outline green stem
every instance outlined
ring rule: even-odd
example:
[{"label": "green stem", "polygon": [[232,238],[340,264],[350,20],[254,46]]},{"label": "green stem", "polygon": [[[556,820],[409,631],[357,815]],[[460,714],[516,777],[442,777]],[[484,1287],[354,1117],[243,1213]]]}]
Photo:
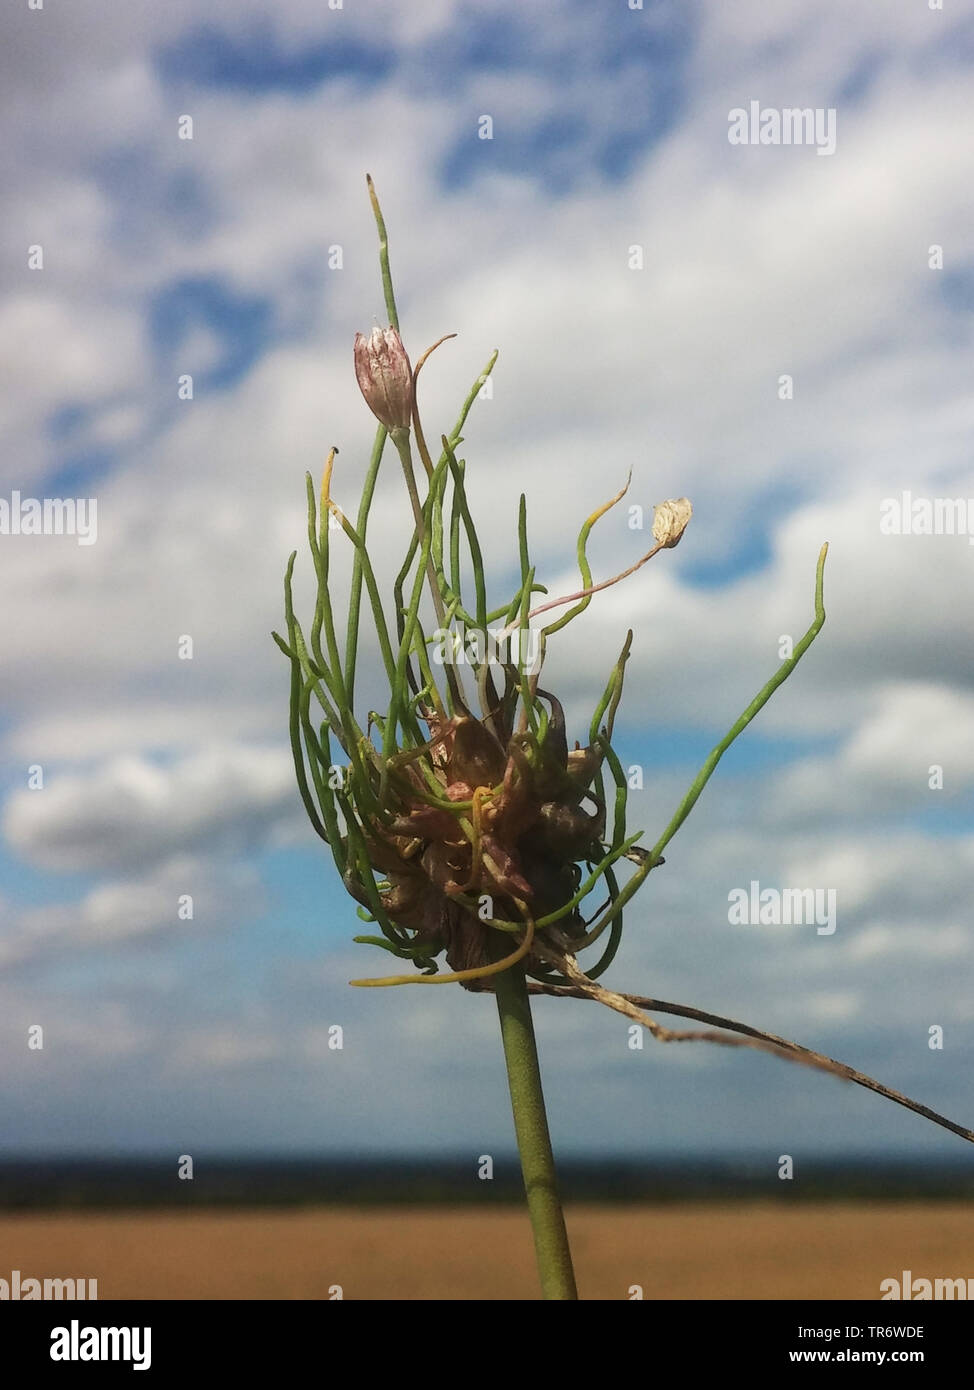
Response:
[{"label": "green stem", "polygon": [[359,620],[363,571],[363,557],[368,521],[387,434],[386,427],[379,425],[369,466],[364,485],[357,520],[356,530],[362,545],[362,549],[356,548],[351,579],[346,646],[346,686],[349,702],[353,704],[359,629]]},{"label": "green stem", "polygon": [[561,1205],[543,1095],[538,1055],[523,966],[519,964],[495,976],[494,984],[505,1056],[514,1121],[544,1300],[574,1300],[578,1298],[564,1217]]},{"label": "green stem", "polygon": [[649,863],[656,864],[664,849],[685,821],[723,755],[743,730],[764,706],[778,687],[787,679],[818,634],[825,622],[823,595],[824,568],[829,544],[825,543],[821,548],[817,563],[814,606],[815,618],[789,659],[785,660],[737,720],[725,736],[711,751],[665,831],[651,851]]},{"label": "green stem", "polygon": [[386,307],[390,322],[390,326],[399,331],[399,322],[392,282],[389,258],[388,239],[384,220],[371,176],[367,174],[367,185],[379,239],[380,267]]},{"label": "green stem", "polygon": [[[425,545],[426,575],[437,620],[441,631],[445,634],[449,628],[442,596],[438,583],[430,544],[426,544],[425,523],[411,458],[410,434],[407,428],[393,428],[390,433],[400,456],[410,501],[413,509],[417,538]],[[466,707],[466,699],[455,665],[451,662],[446,664],[444,673],[456,708]],[[434,501],[434,491],[431,482],[430,495],[432,525],[432,505]]]},{"label": "green stem", "polygon": [[749,705],[724,737],[711,751],[662,835],[651,851],[647,852],[640,867],[631,876],[621,891],[608,906],[598,921],[590,927],[588,937],[593,940],[622,909],[635,893],[647,876],[662,860],[663,851],[688,817],[705,786],[725,752],[765,705],[778,687],[787,679],[818,634],[825,622],[825,613],[823,595],[824,567],[828,550],[828,542],[822,546],[817,563],[815,593],[815,618],[789,658],[779,668]]}]

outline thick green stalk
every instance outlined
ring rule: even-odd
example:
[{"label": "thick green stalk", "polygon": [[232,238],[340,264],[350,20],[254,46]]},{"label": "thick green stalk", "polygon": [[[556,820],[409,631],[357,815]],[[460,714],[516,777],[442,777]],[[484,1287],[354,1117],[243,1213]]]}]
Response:
[{"label": "thick green stalk", "polygon": [[523,966],[519,964],[495,976],[494,985],[501,1028],[516,1134],[529,1212],[533,1230],[543,1298],[550,1300],[574,1300],[578,1297],[564,1217],[560,1200],[541,1082],[539,1062]]}]

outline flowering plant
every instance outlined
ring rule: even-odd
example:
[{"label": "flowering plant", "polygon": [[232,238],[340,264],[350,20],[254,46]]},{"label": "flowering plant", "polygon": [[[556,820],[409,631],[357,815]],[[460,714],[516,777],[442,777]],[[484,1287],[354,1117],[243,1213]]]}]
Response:
[{"label": "flowering plant", "polygon": [[[449,434],[441,434],[436,459],[426,445],[417,399],[419,372],[442,338],[411,365],[399,333],[384,220],[370,179],[389,327],[355,337],[354,366],[360,391],[379,423],[354,525],[331,495],[335,450],[328,457],[319,497],[308,474],[308,540],[317,580],[317,600],[308,639],[293,609],[292,578],[296,552],[288,560],[285,584],[286,638],[273,634],[291,664],[290,731],[298,787],[315,831],[329,846],[346,889],[379,933],[354,937],[408,962],[411,972],[350,982],[365,987],[452,983],[496,995],[526,1191],[545,1297],[574,1298],[575,1285],[547,1126],[529,998],[535,992],[599,1001],[641,1025],[661,1042],[696,1040],[765,1049],[857,1082],[974,1141],[973,1133],[844,1065],[782,1038],[698,1009],[611,990],[597,983],[616,955],[623,931],[623,912],[693,808],[722,756],[802,659],[823,626],[824,544],[817,560],[813,620],[801,640],[711,752],[661,834],[648,848],[627,826],[627,780],[612,741],[633,634],[630,630],[590,719],[584,745],[570,739],[562,704],[539,683],[548,640],[584,611],[595,595],[679,543],[693,514],[687,498],[669,499],[655,508],[652,549],[621,573],[595,584],[586,549],[593,526],[625,495],[628,485],[586,518],[575,546],[581,586],[571,594],[550,600],[531,563],[524,495],[518,510],[519,581],[498,607],[489,605],[484,558],[465,490],[466,463],[458,454],[468,414],[496,362],[496,351],[473,385]],[[393,626],[389,625],[367,545],[367,528],[385,443],[390,436],[400,459],[412,511],[403,561],[393,588]],[[356,677],[363,589],[367,595],[390,697],[385,711],[356,715]],[[331,530],[341,530],[354,552],[344,645],[339,643],[329,579]],[[703,1021],[707,1029],[676,1031],[662,1027],[646,1010]],[[598,958],[583,969],[577,958],[598,945]],[[422,468],[423,494],[416,481],[416,455]],[[594,893],[601,905],[585,915]]]}]

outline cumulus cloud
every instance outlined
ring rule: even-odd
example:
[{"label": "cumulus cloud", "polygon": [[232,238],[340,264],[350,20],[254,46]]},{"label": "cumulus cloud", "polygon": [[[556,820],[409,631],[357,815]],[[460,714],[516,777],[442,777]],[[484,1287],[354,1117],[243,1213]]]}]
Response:
[{"label": "cumulus cloud", "polygon": [[147,874],[102,882],[76,903],[59,903],[4,913],[4,927],[0,939],[0,964],[4,967],[41,964],[73,959],[78,952],[109,951],[150,940],[176,943],[188,933],[213,932],[250,918],[260,911],[263,896],[258,876],[245,864],[212,858],[182,856],[170,860]]},{"label": "cumulus cloud", "polygon": [[115,869],[162,862],[180,853],[220,850],[242,852],[267,839],[275,824],[293,817],[293,765],[283,749],[216,748],[165,768],[134,756],[121,756],[97,768],[91,775],[68,774],[35,791],[24,790],[8,798],[2,827],[9,843],[33,863],[57,870]]},{"label": "cumulus cloud", "polygon": [[783,769],[770,794],[776,815],[794,823],[796,818],[804,822],[829,814],[870,818],[884,813],[895,816],[921,810],[938,811],[943,803],[949,808],[968,794],[974,779],[974,758],[970,736],[974,710],[974,700],[968,692],[926,681],[905,681],[877,686],[873,699],[866,704],[860,720],[832,755],[797,760]]}]

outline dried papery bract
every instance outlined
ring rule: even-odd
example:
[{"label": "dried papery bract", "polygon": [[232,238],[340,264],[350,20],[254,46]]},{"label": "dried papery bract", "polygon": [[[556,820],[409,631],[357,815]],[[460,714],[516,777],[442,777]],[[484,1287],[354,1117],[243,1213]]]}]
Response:
[{"label": "dried papery bract", "polygon": [[688,498],[678,498],[665,501],[656,505],[652,529],[654,537],[659,544],[665,548],[675,547],[680,541],[692,515],[692,506]]},{"label": "dried papery bract", "polygon": [[[576,544],[580,587],[570,594],[548,599],[531,562],[525,498],[520,499],[516,526],[518,576],[512,591],[496,607],[488,600],[486,564],[466,491],[466,461],[458,453],[469,412],[496,360],[496,352],[478,375],[449,434],[441,434],[438,458],[426,449],[409,358],[399,334],[384,222],[369,180],[380,241],[380,263],[390,327],[354,339],[355,372],[363,397],[380,422],[355,524],[332,497],[333,450],[319,499],[308,475],[308,540],[317,580],[317,602],[307,638],[293,607],[291,554],[285,580],[286,637],[274,636],[291,663],[290,731],[298,786],[314,828],[329,846],[343,883],[376,933],[354,937],[407,963],[406,973],[353,981],[362,986],[458,984],[496,995],[518,1139],[544,1294],[555,1299],[576,1297],[541,1088],[527,988],[598,1001],[644,1025],[659,1042],[699,1040],[755,1047],[859,1081],[973,1141],[974,1134],[834,1061],[754,1028],[690,1009],[722,1030],[672,1032],[644,1012],[654,1002],[595,983],[612,964],[622,939],[624,911],[686,819],[723,755],[801,660],[824,625],[823,579],[827,545],[820,552],[815,574],[814,617],[804,635],[710,754],[654,844],[627,826],[629,781],[612,741],[633,635],[630,631],[582,738],[571,738],[557,694],[541,685],[546,643],[582,613],[599,592],[628,578],[682,539],[693,511],[688,498],[669,499],[655,506],[652,549],[611,578],[595,581],[586,552],[591,531],[624,496],[629,483],[583,521]],[[403,557],[388,605],[373,570],[367,528],[387,434],[393,438],[406,486],[401,537],[382,537],[382,551],[401,544]],[[364,589],[388,691],[386,709],[357,710],[355,683]],[[352,584],[344,642],[336,625],[329,580],[332,517],[353,551]],[[420,494],[411,457],[414,441],[424,465]],[[564,611],[539,628],[535,619],[559,607]],[[583,970],[578,958],[592,950],[597,958]],[[622,861],[637,865],[623,880]]]}]

